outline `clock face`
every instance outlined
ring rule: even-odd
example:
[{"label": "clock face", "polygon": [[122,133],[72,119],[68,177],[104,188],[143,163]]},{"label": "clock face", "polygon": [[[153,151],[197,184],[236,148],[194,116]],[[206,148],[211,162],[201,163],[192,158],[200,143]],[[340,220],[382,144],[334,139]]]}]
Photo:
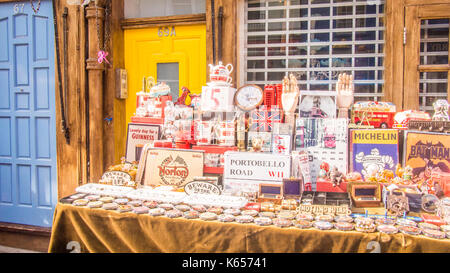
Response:
[{"label": "clock face", "polygon": [[255,85],[246,85],[241,87],[236,91],[235,100],[236,105],[241,109],[245,111],[253,110],[261,104],[263,100],[263,92],[261,88]]}]

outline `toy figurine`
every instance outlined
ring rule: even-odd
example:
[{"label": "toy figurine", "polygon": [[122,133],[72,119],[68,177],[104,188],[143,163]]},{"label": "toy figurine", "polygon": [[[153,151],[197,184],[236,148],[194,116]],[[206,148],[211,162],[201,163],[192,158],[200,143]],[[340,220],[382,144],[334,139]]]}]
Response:
[{"label": "toy figurine", "polygon": [[337,169],[337,167],[333,167],[333,168],[330,172],[330,177],[331,181],[333,184],[333,186],[339,186],[344,180],[344,174]]},{"label": "toy figurine", "polygon": [[449,104],[446,100],[442,99],[440,99],[433,103],[433,105],[435,112],[433,116],[432,115],[432,120],[441,121],[450,121],[448,112],[449,108]]},{"label": "toy figurine", "polygon": [[177,100],[174,104],[177,105],[182,106],[186,106],[186,99],[189,94],[191,94],[190,90],[186,87],[182,87],[183,94],[182,92],[182,94]]},{"label": "toy figurine", "polygon": [[330,167],[328,163],[324,162],[322,162],[322,164],[320,166],[319,174],[318,176],[322,178],[327,178],[329,177],[329,173]]},{"label": "toy figurine", "polygon": [[343,74],[339,74],[338,79],[338,81],[336,85],[337,97],[337,105],[339,109],[339,112],[338,117],[341,118],[348,118],[348,111],[354,99],[353,93],[354,89],[353,79],[353,75],[348,75],[344,73]]}]

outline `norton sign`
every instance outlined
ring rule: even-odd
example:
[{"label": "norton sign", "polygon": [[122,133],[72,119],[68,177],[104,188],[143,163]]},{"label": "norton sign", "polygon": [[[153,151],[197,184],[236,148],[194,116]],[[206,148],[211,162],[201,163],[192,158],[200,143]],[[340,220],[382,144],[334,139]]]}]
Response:
[{"label": "norton sign", "polygon": [[263,153],[237,152],[225,152],[224,156],[225,160],[224,173],[224,178],[227,179],[252,180],[273,181],[281,182],[283,178],[289,178],[290,176],[291,164],[290,155],[286,155]]}]

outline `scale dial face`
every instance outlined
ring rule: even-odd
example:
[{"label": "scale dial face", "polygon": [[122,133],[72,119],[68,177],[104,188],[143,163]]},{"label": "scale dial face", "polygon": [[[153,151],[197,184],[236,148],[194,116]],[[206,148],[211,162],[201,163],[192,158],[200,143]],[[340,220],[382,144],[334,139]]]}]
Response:
[{"label": "scale dial face", "polygon": [[248,111],[252,110],[259,106],[263,101],[263,91],[259,86],[255,85],[244,85],[237,90],[234,98],[236,106],[238,106],[241,110]]}]

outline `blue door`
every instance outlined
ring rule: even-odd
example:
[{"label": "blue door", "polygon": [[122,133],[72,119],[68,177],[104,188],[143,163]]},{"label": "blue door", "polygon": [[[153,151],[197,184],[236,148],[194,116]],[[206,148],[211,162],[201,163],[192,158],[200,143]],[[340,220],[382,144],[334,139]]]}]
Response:
[{"label": "blue door", "polygon": [[55,108],[54,32],[52,3],[48,0],[43,0],[38,13],[34,14],[28,1],[5,3],[0,3],[0,222],[7,222],[48,227],[52,225],[53,213],[57,198]]}]

